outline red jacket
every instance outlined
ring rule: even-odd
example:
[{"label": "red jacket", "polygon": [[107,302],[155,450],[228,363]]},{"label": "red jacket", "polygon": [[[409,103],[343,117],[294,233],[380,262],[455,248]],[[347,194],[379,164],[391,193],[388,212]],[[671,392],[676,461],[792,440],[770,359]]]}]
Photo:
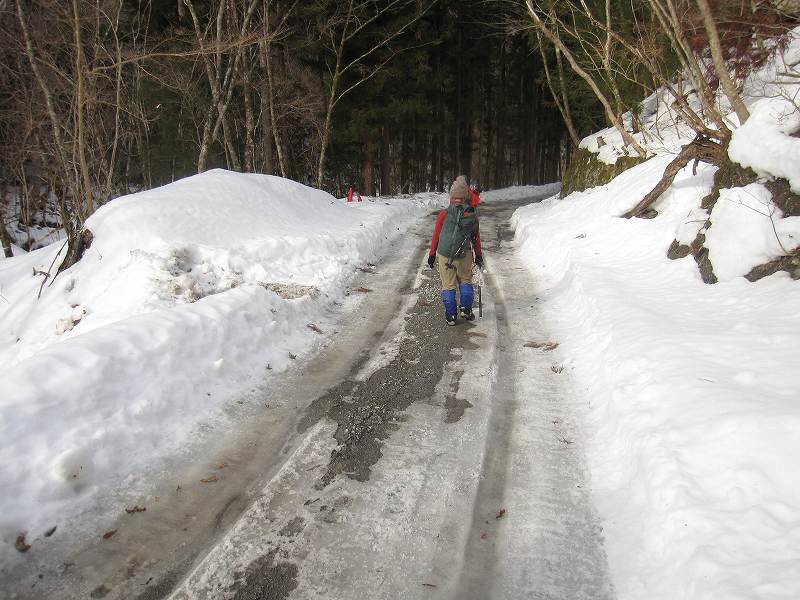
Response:
[{"label": "red jacket", "polygon": [[[441,209],[438,215],[433,233],[429,252],[429,256],[435,256],[442,227],[446,217],[446,209]],[[482,256],[479,228],[479,224],[476,218],[476,225],[472,233],[471,240],[474,256]],[[470,204],[471,206],[475,206],[481,201],[476,193],[470,190],[472,198]],[[451,198],[451,204],[453,203]]]}]

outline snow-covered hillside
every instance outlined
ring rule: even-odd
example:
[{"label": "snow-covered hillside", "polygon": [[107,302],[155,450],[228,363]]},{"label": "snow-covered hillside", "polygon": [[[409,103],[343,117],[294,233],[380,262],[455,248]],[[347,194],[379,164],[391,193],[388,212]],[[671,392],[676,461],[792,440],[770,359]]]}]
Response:
[{"label": "snow-covered hillside", "polygon": [[1,560],[20,556],[13,550],[17,536],[24,533],[29,541],[88,506],[99,491],[134,486],[158,471],[160,458],[181,447],[200,428],[224,418],[225,406],[269,372],[283,370],[294,357],[310,352],[321,337],[310,325],[323,325],[351,291],[348,284],[359,267],[364,269],[411,220],[443,200],[438,194],[348,204],[325,193],[285,179],[215,170],[149,191],[120,198],[102,207],[86,222],[95,239],[80,262],[44,286],[40,300],[36,300],[42,278],[62,248],[60,242],[0,263],[0,464],[0,489],[4,490],[0,520]]},{"label": "snow-covered hillside", "polygon": [[[659,212],[653,220],[620,218],[652,189],[679,148],[694,137],[669,108],[666,94],[655,94],[641,105],[646,127],[636,136],[656,155],[603,186],[520,209],[514,216],[519,251],[542,288],[538,291],[590,415],[585,423],[594,496],[603,520],[610,565],[618,598],[629,600],[800,598],[800,383],[796,360],[800,353],[800,282],[785,270],[751,283],[743,277],[751,268],[794,251],[800,244],[800,216],[784,217],[764,183],[775,177],[785,177],[797,193],[800,161],[800,117],[797,79],[778,75],[800,61],[799,30],[790,47],[744,83],[751,118],[734,132],[729,157],[762,177],[746,186],[723,189],[710,214],[699,203],[711,190],[715,168],[701,163],[694,174],[690,163],[653,207]],[[673,240],[686,245],[706,226],[705,245],[720,283],[704,285],[692,256],[670,261],[666,252]],[[623,153],[618,133],[608,129],[585,139],[583,145],[608,163]]]}]

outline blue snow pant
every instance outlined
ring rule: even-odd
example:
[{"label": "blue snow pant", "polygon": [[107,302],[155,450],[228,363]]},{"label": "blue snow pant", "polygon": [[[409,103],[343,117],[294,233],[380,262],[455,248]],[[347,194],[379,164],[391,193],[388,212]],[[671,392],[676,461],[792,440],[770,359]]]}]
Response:
[{"label": "blue snow pant", "polygon": [[460,306],[467,309],[471,309],[473,302],[472,271],[473,261],[473,254],[470,248],[464,257],[452,261],[453,268],[447,266],[448,258],[438,253],[438,267],[442,288],[441,294],[446,316],[453,316],[457,314],[458,305],[456,301],[456,288],[460,295]]}]

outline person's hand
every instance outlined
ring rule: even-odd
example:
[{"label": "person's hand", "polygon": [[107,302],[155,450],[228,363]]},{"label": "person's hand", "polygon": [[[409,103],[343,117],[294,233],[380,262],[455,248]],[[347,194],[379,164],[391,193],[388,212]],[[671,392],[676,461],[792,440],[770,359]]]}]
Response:
[{"label": "person's hand", "polygon": [[434,265],[435,260],[435,256],[433,255],[429,255],[427,261],[428,266],[432,269]]},{"label": "person's hand", "polygon": [[475,264],[480,268],[482,268],[484,263],[482,255],[476,255],[475,258]]}]

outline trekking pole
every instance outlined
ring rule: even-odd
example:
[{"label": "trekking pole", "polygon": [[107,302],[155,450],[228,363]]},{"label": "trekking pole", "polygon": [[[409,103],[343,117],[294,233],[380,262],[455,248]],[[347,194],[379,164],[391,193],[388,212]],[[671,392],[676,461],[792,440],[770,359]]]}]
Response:
[{"label": "trekking pole", "polygon": [[482,318],[482,289],[483,279],[482,268],[474,264],[478,271],[477,284],[477,294],[478,310],[478,314],[479,318]]}]

